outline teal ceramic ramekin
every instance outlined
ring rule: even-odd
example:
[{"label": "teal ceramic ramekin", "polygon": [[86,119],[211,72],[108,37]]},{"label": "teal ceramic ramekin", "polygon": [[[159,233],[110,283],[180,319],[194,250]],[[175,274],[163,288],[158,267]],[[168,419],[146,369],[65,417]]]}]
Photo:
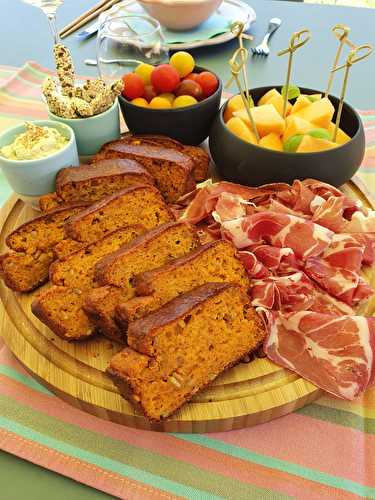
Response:
[{"label": "teal ceramic ramekin", "polygon": [[63,118],[53,114],[49,110],[48,115],[51,120],[69,125],[74,131],[77,144],[78,152],[80,156],[88,156],[96,154],[104,143],[116,140],[120,137],[120,124],[118,103],[117,98],[113,105],[107,110],[100,114],[85,118],[77,118],[73,119]]},{"label": "teal ceramic ramekin", "polygon": [[[55,191],[55,179],[56,175],[61,168],[69,166],[79,166],[79,160],[74,132],[68,125],[49,120],[32,121],[35,125],[51,127],[56,129],[68,139],[68,143],[61,149],[57,152],[43,158],[32,160],[14,160],[8,159],[0,155],[0,166],[6,178],[13,190],[18,194],[28,197],[38,196]],[[26,131],[25,124],[21,124],[7,130],[0,135],[0,147],[11,144],[17,136]]]}]

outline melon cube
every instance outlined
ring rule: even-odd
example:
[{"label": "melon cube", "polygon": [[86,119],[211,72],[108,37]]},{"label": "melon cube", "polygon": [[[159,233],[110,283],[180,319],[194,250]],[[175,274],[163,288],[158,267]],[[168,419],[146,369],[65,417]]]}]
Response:
[{"label": "melon cube", "polygon": [[266,104],[268,104],[268,101],[272,98],[276,96],[281,96],[281,95],[277,89],[273,88],[272,89],[265,93],[260,99],[257,104],[259,106]]},{"label": "melon cube", "polygon": [[327,97],[314,102],[297,112],[295,115],[308,121],[322,128],[328,128],[333,116],[334,112],[334,107]]},{"label": "melon cube", "polygon": [[241,139],[245,141],[254,144],[258,144],[254,133],[250,130],[248,126],[241,118],[237,117],[231,117],[226,124],[226,125],[231,132]]},{"label": "melon cube", "polygon": [[[281,94],[277,94],[279,95],[275,95],[268,100],[266,104],[273,105],[278,113],[282,116],[283,114],[284,99]],[[286,115],[287,115],[291,112],[292,106],[289,101],[287,104]]]},{"label": "melon cube", "polygon": [[241,109],[244,109],[244,104],[241,95],[238,94],[230,98],[227,103],[224,113],[224,119],[225,123],[231,118],[233,117],[233,113]]},{"label": "melon cube", "polygon": [[[339,128],[337,133],[336,140],[335,142],[340,145],[342,145],[346,143],[351,140],[350,136],[345,133],[341,128]],[[333,138],[333,136],[335,128],[335,125],[332,121],[329,125],[328,130],[332,135]]]},{"label": "melon cube", "polygon": [[291,109],[290,114],[291,114],[295,113],[306,107],[311,105],[312,104],[310,100],[305,96],[304,95],[300,95],[296,100]]},{"label": "melon cube", "polygon": [[316,138],[309,135],[305,135],[302,140],[297,149],[297,153],[307,153],[323,151],[331,149],[337,147],[336,143],[329,141],[325,139]]},{"label": "melon cube", "polygon": [[[283,134],[285,130],[285,121],[276,110],[274,106],[268,104],[251,108],[251,113],[253,117],[260,137],[267,135],[273,132],[279,135]],[[236,112],[235,111],[234,115],[243,119],[248,126],[251,127],[250,120],[245,110],[240,110]]]},{"label": "melon cube", "polygon": [[300,118],[294,114],[292,114],[286,118],[286,127],[285,131],[283,135],[283,141],[284,143],[291,137],[298,134],[305,134],[316,127],[316,126],[307,121],[302,118]]},{"label": "melon cube", "polygon": [[283,151],[283,144],[279,135],[275,133],[271,133],[261,138],[259,142],[259,146],[270,149],[279,151]]}]

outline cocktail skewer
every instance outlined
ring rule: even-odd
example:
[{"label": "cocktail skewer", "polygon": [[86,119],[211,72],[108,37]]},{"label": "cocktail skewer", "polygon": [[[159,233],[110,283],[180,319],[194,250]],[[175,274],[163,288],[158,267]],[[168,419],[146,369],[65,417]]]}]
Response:
[{"label": "cocktail skewer", "polygon": [[299,48],[306,44],[311,37],[311,33],[309,29],[304,29],[300,31],[293,34],[290,40],[288,48],[278,52],[278,56],[289,54],[286,82],[284,88],[284,94],[283,113],[282,115],[285,119],[286,114],[288,98],[288,94],[290,83],[291,74],[293,58],[294,52]]},{"label": "cocktail skewer", "polygon": [[[238,21],[234,21],[231,26],[231,32],[235,35],[238,40],[239,46],[240,49],[244,49],[243,39],[253,40],[253,36],[244,33],[245,27],[245,23]],[[242,67],[242,76],[245,89],[245,93],[247,98],[249,99],[249,87],[245,61]],[[234,76],[227,82],[226,88],[228,88],[233,84]],[[244,52],[241,50],[241,57],[243,57]],[[246,57],[247,60],[247,54]]]},{"label": "cocktail skewer", "polygon": [[337,68],[341,56],[342,50],[345,44],[349,46],[351,50],[356,46],[350,41],[348,37],[350,32],[350,28],[342,24],[337,24],[331,29],[337,39],[339,40],[339,44],[332,68],[330,71],[329,78],[325,94],[325,97],[328,97],[332,86],[334,75],[333,71]]},{"label": "cocktail skewer", "polygon": [[[349,53],[345,63],[333,69],[332,72],[333,73],[342,69],[345,68],[344,78],[342,87],[341,92],[339,105],[335,124],[335,128],[332,140],[334,142],[336,141],[337,133],[339,128],[347,86],[350,68],[352,67],[352,65],[370,56],[373,51],[372,45],[368,44],[365,44],[352,48]],[[362,55],[360,54],[362,51]]]},{"label": "cocktail skewer", "polygon": [[[229,64],[231,69],[232,77],[231,81],[235,80],[238,90],[243,102],[245,109],[250,121],[256,139],[259,143],[259,136],[255,121],[250,109],[250,95],[248,91],[248,87],[246,85],[246,92],[243,88],[240,80],[239,75],[246,65],[248,57],[248,51],[243,47],[239,47],[234,53],[232,57],[229,61]],[[240,62],[235,61],[239,57]]]}]

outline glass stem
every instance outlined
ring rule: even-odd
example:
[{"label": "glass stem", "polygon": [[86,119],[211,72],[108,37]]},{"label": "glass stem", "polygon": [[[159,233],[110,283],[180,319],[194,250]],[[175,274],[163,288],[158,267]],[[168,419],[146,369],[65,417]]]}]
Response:
[{"label": "glass stem", "polygon": [[47,17],[50,29],[54,40],[54,44],[59,44],[61,41],[57,30],[55,21],[56,19],[55,13],[51,14],[47,14]]}]

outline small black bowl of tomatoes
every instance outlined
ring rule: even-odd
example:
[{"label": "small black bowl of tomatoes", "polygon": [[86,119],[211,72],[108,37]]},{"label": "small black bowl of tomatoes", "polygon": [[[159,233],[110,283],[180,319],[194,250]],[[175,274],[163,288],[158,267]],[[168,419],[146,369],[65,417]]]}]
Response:
[{"label": "small black bowl of tomatoes", "polygon": [[189,53],[180,51],[174,54],[170,59],[169,64],[162,64],[154,67],[148,64],[140,64],[134,71],[123,76],[124,88],[122,95],[118,99],[124,119],[129,130],[135,134],[148,134],[167,135],[185,144],[198,145],[208,137],[211,126],[219,110],[222,91],[222,83],[215,73],[195,65],[194,59]]}]

